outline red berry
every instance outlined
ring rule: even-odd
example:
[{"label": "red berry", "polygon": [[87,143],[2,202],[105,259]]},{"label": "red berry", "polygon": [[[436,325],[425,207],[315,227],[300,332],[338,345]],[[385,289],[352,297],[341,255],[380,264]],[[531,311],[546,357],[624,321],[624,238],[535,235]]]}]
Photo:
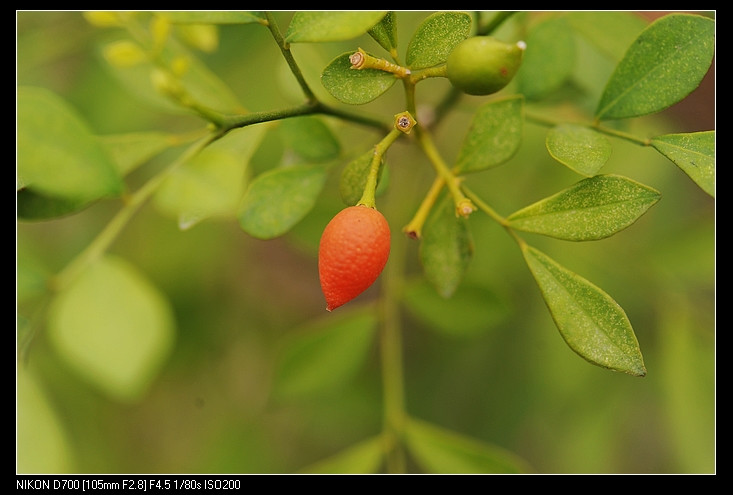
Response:
[{"label": "red berry", "polygon": [[321,287],[327,303],[327,310],[331,311],[357,297],[375,282],[387,262],[390,250],[390,231],[388,223],[382,214],[374,208],[360,205],[345,208],[334,217],[325,228],[320,241],[319,252],[319,272]]}]

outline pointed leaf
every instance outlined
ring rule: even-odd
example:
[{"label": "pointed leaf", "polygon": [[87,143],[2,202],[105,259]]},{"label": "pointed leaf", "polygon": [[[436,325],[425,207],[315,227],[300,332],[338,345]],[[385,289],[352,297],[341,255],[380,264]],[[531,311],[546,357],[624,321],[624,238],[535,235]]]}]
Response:
[{"label": "pointed leaf", "polygon": [[569,78],[573,70],[575,62],[575,43],[573,32],[564,17],[552,17],[540,23],[531,30],[526,40],[527,47],[524,53],[522,64],[516,76],[519,91],[529,100],[538,100],[559,89]]},{"label": "pointed leaf", "polygon": [[92,134],[86,123],[63,99],[46,89],[21,86],[18,90],[17,109],[17,163],[18,182],[24,186],[29,186],[40,194],[62,200],[84,203],[99,198],[119,195],[123,189],[123,183],[110,157]]},{"label": "pointed leaf", "polygon": [[445,63],[453,48],[469,36],[471,28],[471,16],[464,12],[436,12],[427,17],[416,30],[407,48],[406,63],[410,69],[421,69]]},{"label": "pointed leaf", "polygon": [[509,160],[517,151],[521,143],[523,126],[523,107],[524,99],[520,96],[512,96],[491,101],[482,105],[476,112],[458,155],[454,172],[459,173],[475,172],[497,166]]},{"label": "pointed leaf", "polygon": [[339,319],[326,319],[292,334],[285,342],[277,362],[273,392],[278,398],[288,400],[315,394],[333,389],[349,381],[358,371],[364,362],[374,339],[376,328],[376,315],[371,312],[358,312]]},{"label": "pointed leaf", "polygon": [[[346,205],[351,206],[355,205],[361,199],[367,180],[374,154],[374,150],[369,150],[347,164],[344,168],[340,177],[339,189],[342,200]],[[379,186],[382,184],[382,176],[385,170],[385,166],[382,162],[378,176],[378,186],[377,193],[381,192]]]},{"label": "pointed leaf", "polygon": [[600,119],[620,119],[634,117],[658,112],[682,100],[697,87],[709,69],[714,54],[715,42],[715,23],[711,18],[688,14],[670,14],[655,21],[644,30],[632,45],[617,67],[607,84],[596,111],[596,117]]},{"label": "pointed leaf", "polygon": [[89,267],[67,288],[58,294],[49,311],[49,337],[55,349],[64,361],[82,377],[111,397],[124,401],[138,400],[147,390],[171,351],[174,338],[173,313],[166,299],[135,267],[120,259],[108,255]]},{"label": "pointed leaf", "polygon": [[311,210],[325,183],[327,176],[325,167],[314,165],[301,165],[274,169],[263,173],[251,182],[246,192],[238,213],[239,222],[243,230],[254,237],[262,239],[270,239],[285,234]]},{"label": "pointed leaf", "polygon": [[113,159],[117,169],[121,176],[125,175],[166,149],[178,144],[178,136],[159,132],[136,132],[132,133],[101,136],[97,137]]},{"label": "pointed leaf", "polygon": [[302,42],[324,42],[348,40],[364,34],[381,20],[385,15],[386,11],[297,11],[292,18],[285,36],[286,41],[291,43]]},{"label": "pointed leaf", "polygon": [[679,167],[710,196],[715,197],[715,130],[702,132],[664,135],[652,138],[651,145]]},{"label": "pointed leaf", "polygon": [[285,146],[291,149],[306,161],[313,162],[321,162],[336,158],[340,152],[340,143],[321,118],[313,116],[305,116],[285,119],[280,122],[280,130]]},{"label": "pointed leaf", "polygon": [[390,11],[383,17],[381,21],[368,31],[369,35],[386,50],[392,54],[396,54],[397,44],[397,23],[396,12]]},{"label": "pointed leaf", "polygon": [[611,156],[612,146],[606,137],[594,130],[584,126],[572,124],[561,124],[551,129],[548,133],[546,139],[546,146],[551,156],[564,165],[578,173],[589,177],[595,175]]},{"label": "pointed leaf", "polygon": [[538,250],[523,243],[522,248],[524,257],[538,285],[555,323],[563,338],[571,349],[592,364],[637,376],[645,376],[646,370],[636,337],[627,316],[622,308],[606,293],[590,282],[560,265]]},{"label": "pointed leaf", "polygon": [[502,448],[414,418],[409,418],[406,425],[406,439],[409,452],[426,473],[443,474],[520,473],[529,471],[528,465],[516,455]]},{"label": "pointed leaf", "polygon": [[435,288],[440,295],[445,298],[451,297],[458,287],[473,254],[473,244],[465,217],[456,217],[454,204],[450,196],[446,195],[435,207],[424,227],[422,240],[420,244],[419,255],[426,278]]},{"label": "pointed leaf", "polygon": [[355,52],[351,51],[336,57],[323,71],[321,78],[322,84],[333,97],[344,103],[358,105],[367,103],[375,99],[391,88],[397,79],[392,73],[376,69],[352,69],[349,57]]},{"label": "pointed leaf", "polygon": [[249,11],[156,11],[155,14],[165,17],[173,23],[186,24],[190,23],[201,24],[232,24],[265,23],[265,18],[263,12]]},{"label": "pointed leaf", "polygon": [[377,472],[382,462],[384,442],[381,437],[374,437],[352,446],[330,457],[308,467],[300,472],[310,474],[373,474]]},{"label": "pointed leaf", "polygon": [[165,212],[178,218],[181,228],[188,228],[205,219],[216,217],[233,217],[236,213],[244,191],[245,172],[250,158],[261,142],[268,127],[260,125],[237,129],[210,145],[171,173],[160,187],[155,197],[157,206]]},{"label": "pointed leaf", "polygon": [[566,240],[577,241],[598,240],[612,235],[632,224],[661,198],[658,191],[627,178],[614,175],[598,175],[579,182],[567,189],[533,204],[514,213],[507,218],[509,225],[514,229],[541,234]]}]

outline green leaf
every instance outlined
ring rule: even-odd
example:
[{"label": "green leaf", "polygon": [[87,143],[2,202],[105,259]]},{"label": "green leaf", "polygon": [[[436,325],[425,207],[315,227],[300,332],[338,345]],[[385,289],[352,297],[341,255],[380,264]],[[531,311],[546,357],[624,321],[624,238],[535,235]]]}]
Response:
[{"label": "green leaf", "polygon": [[338,56],[324,68],[321,77],[322,84],[333,97],[344,103],[358,105],[367,103],[375,99],[391,88],[397,79],[392,73],[376,69],[352,69],[349,57],[355,52],[351,51]]},{"label": "green leaf", "polygon": [[251,182],[247,190],[238,214],[239,222],[243,230],[254,237],[262,239],[270,239],[285,234],[311,210],[325,183],[327,176],[325,168],[317,165],[300,165],[274,169],[263,173]]},{"label": "green leaf", "polygon": [[640,15],[632,12],[614,11],[575,11],[567,13],[567,18],[572,28],[600,50],[616,61],[621,60],[629,47],[648,24]]},{"label": "green leaf", "polygon": [[305,116],[285,119],[280,122],[280,130],[285,146],[291,149],[306,161],[313,162],[321,162],[333,159],[339,155],[341,150],[339,142],[330,129],[318,116]]},{"label": "green leaf", "polygon": [[575,62],[575,42],[572,31],[565,17],[552,17],[536,25],[529,33],[526,40],[527,47],[524,53],[522,64],[516,76],[519,91],[529,100],[538,100],[558,90],[569,78],[573,70]]},{"label": "green leaf", "polygon": [[573,124],[560,124],[549,131],[546,138],[546,147],[552,157],[575,172],[589,177],[595,175],[611,156],[612,146],[606,137],[596,131],[585,126]]},{"label": "green leaf", "polygon": [[178,137],[168,133],[150,131],[152,132],[137,132],[102,136],[98,137],[102,145],[112,157],[117,169],[122,177],[166,149],[178,144]]},{"label": "green leaf", "polygon": [[293,333],[283,344],[276,366],[273,392],[279,399],[290,400],[331,390],[343,385],[353,378],[365,361],[374,339],[376,330],[376,315],[371,312],[357,312],[338,319],[328,318]]},{"label": "green leaf", "polygon": [[374,437],[352,446],[330,457],[308,467],[302,470],[301,473],[310,474],[376,474],[382,463],[384,440],[380,437]]},{"label": "green leaf", "polygon": [[658,191],[627,178],[614,175],[598,175],[583,180],[560,192],[524,208],[510,215],[507,219],[509,226],[514,229],[541,234],[565,240],[576,241],[598,240],[610,236],[631,225],[661,198]]},{"label": "green leaf", "polygon": [[349,40],[364,34],[373,27],[386,15],[386,11],[300,11],[295,13],[289,25],[284,39],[289,43],[304,42],[325,42]]},{"label": "green leaf", "polygon": [[78,212],[90,205],[92,201],[52,197],[36,191],[31,188],[23,188],[17,192],[16,199],[16,212],[18,220],[27,221],[42,221],[57,218]]},{"label": "green leaf", "polygon": [[47,397],[37,378],[23,367],[19,367],[16,373],[17,380],[16,425],[16,444],[17,448],[16,467],[18,474],[67,474],[73,471],[73,450],[69,442],[69,437],[64,428],[63,421]]},{"label": "green leaf", "polygon": [[205,219],[216,217],[234,217],[244,192],[245,172],[251,157],[259,145],[267,129],[267,126],[250,126],[232,131],[200,152],[181,166],[172,171],[160,187],[155,196],[156,204],[162,211],[178,218],[180,227],[186,229]]},{"label": "green leaf", "polygon": [[425,472],[437,474],[523,473],[529,471],[528,465],[516,455],[502,448],[461,434],[415,418],[409,418],[406,424],[406,441],[410,453]]},{"label": "green leaf", "polygon": [[397,44],[397,21],[396,12],[390,11],[383,17],[381,21],[368,31],[368,33],[379,45],[392,54],[396,54]]},{"label": "green leaf", "polygon": [[646,376],[646,371],[637,340],[627,316],[621,307],[609,295],[587,280],[563,267],[540,251],[522,243],[523,255],[538,285],[555,323],[563,338],[571,349],[592,364],[637,376]]},{"label": "green leaf", "polygon": [[234,24],[265,23],[265,18],[263,12],[249,11],[156,11],[155,14],[167,18],[170,22],[180,24]]},{"label": "green leaf", "polygon": [[29,87],[19,87],[17,101],[17,161],[18,182],[46,196],[78,203],[82,203],[101,198],[119,195],[123,189],[123,183],[110,157],[92,134],[86,123],[64,100],[46,89]]},{"label": "green leaf", "polygon": [[54,348],[69,367],[90,383],[113,398],[122,401],[135,401],[142,397],[156,377],[172,349],[174,338],[173,314],[167,299],[134,266],[118,258],[106,256],[87,268],[73,283],[58,294],[49,310],[49,338]]},{"label": "green leaf", "polygon": [[523,127],[523,107],[524,101],[521,96],[511,96],[490,101],[479,107],[475,113],[470,127],[460,149],[454,170],[455,174],[480,171],[497,166],[509,160],[517,151],[521,143]]},{"label": "green leaf", "polygon": [[707,72],[713,58],[715,46],[715,21],[699,15],[681,14],[670,14],[659,19],[648,26],[634,42],[611,76],[602,95],[595,114],[598,119],[621,119],[656,113],[682,100],[697,87]]},{"label": "green leaf", "polygon": [[[339,184],[339,189],[342,200],[346,205],[351,206],[355,205],[361,198],[365,188],[367,177],[371,167],[371,163],[374,156],[374,150],[369,150],[347,164],[342,171]],[[381,179],[385,169],[384,163],[381,163],[378,175],[378,192],[380,191],[379,186],[382,182]]]},{"label": "green leaf", "polygon": [[715,131],[663,135],[652,138],[651,145],[680,168],[710,196],[715,197]]},{"label": "green leaf", "polygon": [[450,195],[446,195],[434,208],[425,224],[419,250],[419,254],[426,279],[432,284],[440,295],[445,298],[451,297],[458,287],[473,254],[473,243],[465,218],[456,216],[454,204]]},{"label": "green leaf", "polygon": [[404,294],[406,306],[411,313],[430,329],[442,334],[454,337],[471,337],[489,331],[508,318],[509,311],[506,303],[498,298],[496,294],[484,287],[461,285],[449,299],[442,298],[430,284],[421,282],[408,287]]},{"label": "green leaf", "polygon": [[421,69],[445,63],[453,48],[469,36],[471,28],[471,16],[464,12],[437,12],[428,16],[417,28],[407,48],[406,63],[410,69]]}]

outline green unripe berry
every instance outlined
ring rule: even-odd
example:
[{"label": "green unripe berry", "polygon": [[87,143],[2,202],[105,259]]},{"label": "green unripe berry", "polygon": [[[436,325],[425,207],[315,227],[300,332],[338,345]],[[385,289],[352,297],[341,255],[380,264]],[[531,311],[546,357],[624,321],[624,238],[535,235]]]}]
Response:
[{"label": "green unripe berry", "polygon": [[486,95],[494,93],[502,89],[512,80],[520,66],[526,44],[521,41],[511,45],[489,36],[476,36],[465,39],[454,48],[447,60],[446,74],[453,86],[471,95]]}]

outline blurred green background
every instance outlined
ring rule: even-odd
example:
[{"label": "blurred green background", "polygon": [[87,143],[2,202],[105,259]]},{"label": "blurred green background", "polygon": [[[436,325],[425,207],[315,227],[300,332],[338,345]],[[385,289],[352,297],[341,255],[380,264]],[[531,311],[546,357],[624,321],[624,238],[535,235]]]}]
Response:
[{"label": "blurred green background", "polygon": [[[715,203],[667,159],[652,150],[613,139],[613,155],[601,172],[625,175],[661,191],[663,199],[631,227],[606,240],[575,244],[524,234],[526,240],[609,293],[625,309],[637,335],[649,374],[640,379],[592,366],[573,353],[562,340],[514,241],[485,215],[475,214],[469,220],[476,250],[462,286],[452,301],[440,301],[422,283],[417,243],[400,235],[433,179],[432,168],[416,147],[400,141],[388,151],[389,188],[377,202],[393,228],[393,263],[404,264],[407,289],[402,307],[407,410],[411,415],[515,452],[540,473],[715,473]],[[316,251],[321,229],[341,206],[337,173],[333,173],[313,211],[286,236],[265,242],[245,235],[235,219],[209,220],[183,231],[152,202],[145,205],[113,244],[109,252],[131,262],[170,300],[175,318],[174,350],[141,398],[124,402],[112,399],[71,370],[50,345],[41,326],[17,372],[17,427],[34,429],[35,437],[17,444],[17,472],[108,473],[290,473],[380,432],[383,412],[379,349],[375,339],[364,365],[342,384],[310,395],[282,398],[272,393],[279,354],[289,337],[338,314],[326,314],[318,280]],[[114,34],[89,25],[79,12],[17,12],[17,85],[44,86],[66,99],[99,135],[148,130],[181,133],[202,128],[200,119],[164,113],[129,94],[110,72],[100,54],[100,43]],[[250,111],[277,109],[299,102],[301,97],[267,29],[257,25],[220,26],[218,49],[197,54]],[[547,128],[527,123],[521,152],[501,167],[469,177],[467,184],[504,216],[576,182],[579,177],[550,158],[543,144]],[[109,199],[70,217],[50,221],[17,223],[17,262],[41,273],[56,273],[87,245],[122,205]],[[694,94],[666,112],[628,122],[625,130],[639,136],[715,129],[714,71]],[[347,42],[293,45],[293,52],[313,89],[329,103],[338,104],[322,89],[317,75],[333,57],[357,47],[378,51],[375,42],[367,36]],[[455,158],[473,109],[486,99],[465,96],[433,132],[447,162]],[[341,142],[344,163],[382,138],[374,130],[324,118]],[[291,159],[276,130],[269,132],[250,163],[255,174]],[[397,84],[378,101],[353,109],[386,119],[403,110],[403,93]],[[585,101],[577,84],[548,102],[529,107],[574,118],[585,110],[562,102],[562,97]],[[126,178],[132,191],[173,159],[176,153],[164,153]],[[443,79],[426,81],[417,87],[418,104],[437,103],[449,88]],[[398,17],[401,52],[425,13],[400,12]],[[38,310],[38,299],[24,297],[17,306],[19,326]],[[341,312],[359,311],[379,296],[379,283]],[[291,13],[276,13],[284,31]]]}]

